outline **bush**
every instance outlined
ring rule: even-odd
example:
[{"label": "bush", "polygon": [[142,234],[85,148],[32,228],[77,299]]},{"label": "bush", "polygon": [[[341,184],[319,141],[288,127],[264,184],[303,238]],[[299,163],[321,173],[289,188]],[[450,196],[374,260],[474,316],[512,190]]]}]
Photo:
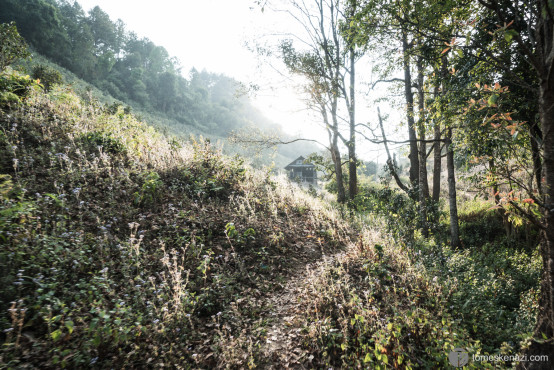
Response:
[{"label": "bush", "polygon": [[25,58],[30,55],[27,49],[27,45],[24,39],[19,35],[14,21],[9,23],[0,24],[0,72],[4,70],[8,66],[20,58]]},{"label": "bush", "polygon": [[[102,147],[104,151],[113,154],[125,153],[126,149],[123,143],[119,139],[115,138],[109,133],[96,131],[85,134],[81,138],[81,142],[83,143],[91,149],[95,149],[97,147]],[[90,148],[91,146],[94,148]]]},{"label": "bush", "polygon": [[420,222],[419,215],[416,202],[404,194],[394,189],[387,187],[368,187],[362,187],[351,206],[360,212],[373,212],[383,216],[387,223],[387,231],[391,232],[396,239],[409,241],[413,239],[415,230]]},{"label": "bush", "polygon": [[38,83],[27,75],[22,75],[13,71],[12,73],[4,73],[0,75],[0,106],[16,105],[21,103],[23,98],[27,97],[32,89],[35,89],[39,87]]},{"label": "bush", "polygon": [[34,79],[38,79],[43,86],[45,91],[50,91],[53,85],[63,83],[63,78],[60,72],[50,67],[42,65],[38,65],[33,68],[32,75]]}]

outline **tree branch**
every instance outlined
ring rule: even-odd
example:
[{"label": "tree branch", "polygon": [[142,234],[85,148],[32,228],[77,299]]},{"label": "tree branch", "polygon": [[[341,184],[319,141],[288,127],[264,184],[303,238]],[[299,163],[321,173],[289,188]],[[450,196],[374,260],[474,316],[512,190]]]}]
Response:
[{"label": "tree branch", "polygon": [[384,145],[385,147],[388,159],[387,160],[387,164],[392,176],[394,177],[395,181],[400,188],[401,189],[407,193],[409,193],[409,188],[403,183],[402,182],[397,173],[392,160],[388,146],[384,129],[381,116],[379,107],[377,107],[379,123],[384,141]]}]

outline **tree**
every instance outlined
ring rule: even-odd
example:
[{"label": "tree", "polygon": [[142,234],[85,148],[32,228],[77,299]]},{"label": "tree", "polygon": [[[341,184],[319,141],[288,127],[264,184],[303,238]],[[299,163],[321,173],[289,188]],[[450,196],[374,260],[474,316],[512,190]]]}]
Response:
[{"label": "tree", "polygon": [[[340,204],[346,200],[342,169],[342,160],[338,143],[340,135],[337,116],[338,112],[337,69],[333,67],[329,56],[321,55],[317,51],[305,52],[299,52],[294,49],[289,41],[286,41],[281,44],[281,49],[284,63],[291,72],[301,75],[306,78],[307,83],[304,87],[305,92],[310,96],[309,106],[320,113],[328,134],[329,142],[329,150],[334,167],[334,171],[337,187],[337,200]],[[328,43],[324,41],[324,47],[328,47]]]},{"label": "tree", "polygon": [[95,49],[95,54],[99,56],[109,51],[116,51],[117,39],[116,26],[111,20],[108,14],[103,11],[100,7],[96,6],[90,10],[87,18],[87,22],[92,33]]},{"label": "tree", "polygon": [[[346,200],[346,193],[342,183],[342,159],[340,153],[339,142],[346,146],[348,153],[348,198],[353,199],[358,192],[356,144],[357,125],[356,120],[356,62],[362,54],[356,51],[362,43],[358,33],[359,23],[356,1],[343,1],[335,0],[329,1],[315,0],[308,4],[302,1],[292,2],[294,11],[289,11],[290,15],[299,22],[306,32],[306,38],[301,42],[308,47],[309,51],[296,51],[291,40],[285,40],[280,46],[282,58],[290,72],[306,77],[307,83],[304,89],[310,98],[309,106],[320,113],[329,137],[329,148],[335,167],[339,202]],[[344,119],[348,124],[348,135],[343,135],[340,123],[343,119],[340,115],[342,111],[346,111],[349,119]],[[345,103],[343,108],[340,102]]]},{"label": "tree", "polygon": [[[539,81],[538,92],[538,104],[542,136],[542,142],[544,182],[541,197],[531,196],[536,199],[543,211],[542,225],[543,235],[540,251],[543,262],[543,269],[541,281],[541,295],[539,305],[539,313],[534,335],[534,339],[526,351],[528,355],[548,355],[554,359],[554,36],[554,5],[549,1],[541,0],[530,3],[523,1],[507,2],[499,0],[479,0],[480,4],[494,15],[499,26],[498,32],[506,38],[515,43],[517,52],[521,55],[534,70]],[[549,364],[530,361],[517,365],[521,368],[535,369],[544,368]],[[534,32],[526,33],[517,30],[510,26],[516,22],[525,25],[525,29],[534,30]]]},{"label": "tree", "polygon": [[9,23],[0,24],[0,72],[15,61],[21,58],[25,58],[30,55],[27,49],[27,45],[24,39],[19,34],[14,21]]},{"label": "tree", "polygon": [[60,5],[61,20],[63,27],[67,33],[70,46],[70,52],[68,56],[68,62],[63,64],[67,68],[80,77],[87,80],[95,73],[95,66],[96,60],[94,52],[94,42],[92,32],[86,19],[86,15],[82,8],[77,2],[71,3],[64,1]]},{"label": "tree", "polygon": [[[401,66],[403,77],[388,79],[384,76],[376,82],[400,82],[403,86],[408,137],[410,169],[409,174],[410,185],[403,184],[399,176],[392,175],[400,189],[404,190],[411,198],[419,202],[419,216],[421,229],[424,236],[428,235],[428,210],[430,202],[427,167],[427,160],[430,154],[427,150],[427,143],[433,144],[435,168],[433,172],[434,202],[438,202],[440,192],[441,150],[444,141],[440,118],[431,109],[436,105],[431,101],[440,97],[439,91],[443,88],[437,75],[442,62],[447,63],[446,56],[441,55],[445,42],[450,40],[457,22],[458,12],[465,13],[456,8],[466,9],[455,2],[417,1],[392,0],[384,2],[366,1],[361,11],[367,26],[363,31],[377,39],[386,39],[389,44],[397,44],[396,53],[400,58],[391,57],[389,52],[386,57],[386,72]],[[451,217],[454,244],[458,245],[457,226],[457,210],[453,208]],[[433,122],[433,138],[429,140],[426,133]],[[450,192],[451,204],[456,205],[455,192]],[[396,172],[395,165],[389,165],[389,171]],[[381,142],[386,142],[383,129]],[[451,190],[455,190],[455,182],[452,183]],[[451,174],[450,179],[455,181],[455,175]],[[430,96],[430,91],[434,91],[434,96]]]}]

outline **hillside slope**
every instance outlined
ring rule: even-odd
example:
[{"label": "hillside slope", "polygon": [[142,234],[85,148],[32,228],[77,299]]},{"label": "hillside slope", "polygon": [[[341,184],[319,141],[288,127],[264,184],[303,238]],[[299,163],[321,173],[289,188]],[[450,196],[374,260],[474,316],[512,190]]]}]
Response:
[{"label": "hillside slope", "polygon": [[93,102],[84,102],[67,87],[59,86],[47,94],[30,78],[12,72],[2,75],[0,122],[0,237],[3,244],[0,255],[0,365],[9,368],[58,368],[62,367],[123,368],[165,367],[176,368],[280,368],[346,367],[399,368],[448,366],[446,351],[461,345],[478,353],[479,348],[444,307],[446,292],[406,258],[403,250],[369,228],[351,225],[334,206],[264,172],[245,167],[240,157],[225,157],[206,142],[186,144],[162,135],[121,109],[114,113]]},{"label": "hillside slope", "polygon": [[164,47],[127,29],[122,20],[115,21],[98,6],[86,12],[77,2],[62,0],[0,0],[0,23],[15,22],[19,32],[34,50],[32,61],[23,63],[30,75],[37,64],[46,65],[63,73],[67,83],[73,83],[76,91],[86,97],[92,94],[104,103],[121,103],[140,115],[144,121],[174,135],[188,139],[191,134],[208,138],[214,143],[219,140],[226,154],[241,154],[257,167],[274,165],[282,168],[301,155],[305,156],[322,149],[312,143],[302,142],[279,146],[276,150],[247,147],[232,144],[226,139],[235,131],[244,131],[251,135],[256,131],[289,139],[282,127],[263,114],[255,105],[249,95],[253,88],[247,84],[225,75],[193,68],[189,71],[183,71],[177,58],[171,56]]},{"label": "hillside slope", "polygon": [[[297,142],[272,148],[263,148],[255,146],[232,143],[225,134],[213,129],[206,129],[205,125],[210,121],[208,111],[205,112],[205,121],[199,121],[197,125],[185,124],[177,119],[154,109],[148,109],[132,100],[122,101],[114,97],[108,92],[99,89],[94,85],[80,78],[70,71],[53,62],[35,51],[29,59],[21,60],[16,63],[14,67],[32,76],[35,68],[40,67],[57,71],[61,74],[64,84],[70,85],[72,90],[85,101],[94,100],[113,110],[119,106],[133,112],[134,116],[156,129],[156,130],[187,141],[192,137],[209,139],[213,143],[222,148],[224,153],[228,155],[238,154],[245,158],[255,167],[270,166],[274,164],[276,169],[281,169],[299,156],[319,151],[318,147],[311,143]],[[249,99],[244,96],[239,99],[243,101],[241,109],[235,108],[240,112],[235,112],[233,120],[236,124],[235,131],[249,133],[262,133],[266,135],[278,136],[284,140],[292,138],[283,132],[281,126],[273,123],[257,109],[253,107]],[[230,83],[219,90],[214,89],[213,93],[231,100],[237,86]],[[216,76],[224,81],[232,80],[224,76]],[[202,72],[202,76],[213,76],[209,73]],[[223,114],[223,120],[230,117]],[[197,106],[196,111],[203,109]]]},{"label": "hillside slope", "polygon": [[203,141],[185,145],[165,137],[121,110],[113,115],[96,104],[87,104],[65,87],[56,88],[47,95],[22,76],[11,74],[10,79],[28,81],[19,102],[4,103],[0,114],[1,136],[0,140],[1,186],[0,236],[4,245],[1,251],[0,329],[3,346],[0,362],[15,368],[23,364],[45,367],[89,365],[122,367],[159,363],[202,364],[209,367],[218,362],[223,338],[215,332],[208,333],[200,326],[218,319],[230,333],[240,332],[244,326],[243,320],[253,320],[263,307],[255,302],[279,286],[278,276],[306,256],[343,245],[347,238],[344,224],[330,207],[287,185],[279,184],[267,174],[244,167],[241,158],[226,158]]}]

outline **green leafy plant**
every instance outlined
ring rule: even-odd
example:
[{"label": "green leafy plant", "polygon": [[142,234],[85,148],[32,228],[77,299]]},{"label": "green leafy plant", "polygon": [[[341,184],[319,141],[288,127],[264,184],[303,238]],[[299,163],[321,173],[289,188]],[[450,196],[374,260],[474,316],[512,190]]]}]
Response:
[{"label": "green leafy plant", "polygon": [[19,59],[28,57],[30,54],[27,49],[27,45],[24,39],[19,34],[15,22],[6,23],[0,24],[0,72],[15,61]]},{"label": "green leafy plant", "polygon": [[127,150],[124,144],[118,138],[114,137],[112,133],[99,131],[93,131],[95,132],[90,132],[81,136],[80,140],[86,145],[92,146],[91,149],[96,149],[96,147],[101,147],[105,151],[114,154],[125,153]]},{"label": "green leafy plant", "polygon": [[134,203],[138,205],[150,205],[154,204],[159,197],[159,191],[163,183],[158,173],[152,171],[144,174],[142,176],[144,180],[140,190],[134,193]]},{"label": "green leafy plant", "polygon": [[46,92],[50,91],[54,85],[63,83],[63,78],[60,72],[53,68],[48,66],[42,65],[38,65],[33,68],[32,75],[33,78],[39,80],[43,87]]},{"label": "green leafy plant", "polygon": [[0,102],[3,106],[18,105],[28,96],[32,90],[36,90],[40,88],[40,85],[28,75],[22,75],[16,72],[0,73]]}]

